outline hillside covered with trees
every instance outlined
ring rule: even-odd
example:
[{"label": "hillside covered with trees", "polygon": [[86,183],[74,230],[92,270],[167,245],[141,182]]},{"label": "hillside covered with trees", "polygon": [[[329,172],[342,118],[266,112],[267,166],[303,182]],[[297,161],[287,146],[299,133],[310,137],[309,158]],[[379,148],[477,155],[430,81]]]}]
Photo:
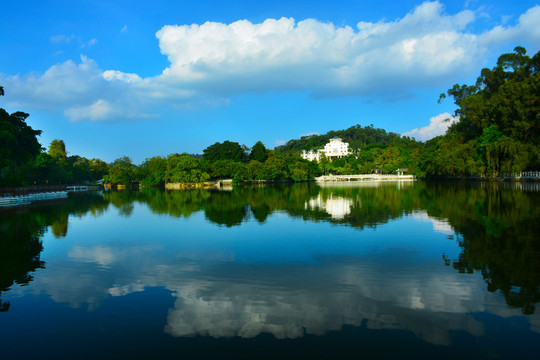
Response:
[{"label": "hillside covered with trees", "polygon": [[384,173],[391,173],[398,168],[408,168],[409,173],[422,177],[471,176],[497,176],[503,173],[519,173],[523,171],[540,169],[539,151],[540,137],[540,52],[531,57],[527,56],[524,48],[516,47],[513,53],[504,54],[499,57],[496,65],[493,69],[484,68],[474,85],[455,85],[440,97],[439,101],[451,96],[457,106],[456,114],[460,119],[450,127],[446,134],[432,139],[424,143],[370,126],[364,127],[357,125],[341,131],[331,131],[323,135],[306,136],[276,148],[277,153],[298,154],[303,150],[322,148],[331,137],[337,136],[350,143],[350,148],[357,153],[321,166],[323,171],[342,173],[366,173],[378,168]]}]

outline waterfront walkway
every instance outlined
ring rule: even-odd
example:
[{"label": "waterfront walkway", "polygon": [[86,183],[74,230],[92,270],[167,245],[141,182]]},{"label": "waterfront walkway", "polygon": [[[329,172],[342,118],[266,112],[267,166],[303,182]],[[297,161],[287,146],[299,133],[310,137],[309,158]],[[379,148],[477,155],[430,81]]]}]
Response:
[{"label": "waterfront walkway", "polygon": [[316,181],[324,182],[333,181],[362,181],[369,180],[382,181],[386,181],[393,180],[391,181],[400,180],[413,180],[416,178],[412,175],[393,175],[371,174],[361,174],[357,175],[326,175],[315,178]]},{"label": "waterfront walkway", "polygon": [[97,189],[97,187],[90,187],[85,184],[83,185],[41,185],[25,187],[0,188],[0,207],[10,207],[23,205],[27,205],[33,202],[38,201],[64,199],[68,197],[68,193],[75,192],[88,191],[90,188]]},{"label": "waterfront walkway", "polygon": [[23,205],[27,205],[35,201],[39,201],[59,199],[68,198],[68,191],[56,191],[54,192],[48,192],[32,193],[23,195],[0,197],[0,207],[9,207]]}]

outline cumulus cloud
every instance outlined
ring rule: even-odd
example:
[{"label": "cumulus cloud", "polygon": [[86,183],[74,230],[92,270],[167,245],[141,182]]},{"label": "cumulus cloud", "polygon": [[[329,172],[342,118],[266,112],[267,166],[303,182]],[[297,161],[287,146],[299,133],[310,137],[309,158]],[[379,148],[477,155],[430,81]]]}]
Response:
[{"label": "cumulus cloud", "polygon": [[65,110],[64,114],[73,121],[79,121],[83,119],[88,119],[94,121],[104,120],[105,119],[110,118],[113,111],[113,109],[110,104],[106,100],[100,99],[94,103],[88,106],[70,108]]},{"label": "cumulus cloud", "polygon": [[459,120],[459,117],[452,115],[446,112],[430,118],[430,122],[427,126],[420,128],[416,128],[408,132],[403,133],[402,135],[405,136],[413,137],[417,140],[426,141],[430,139],[440,135],[444,135],[449,127],[451,125]]},{"label": "cumulus cloud", "polygon": [[[206,106],[210,104],[226,104],[231,94],[276,91],[301,91],[310,93],[314,97],[358,96],[371,98],[394,99],[408,98],[417,89],[438,86],[447,86],[448,82],[477,70],[493,47],[519,40],[540,47],[540,6],[533,7],[519,17],[515,25],[505,24],[481,33],[473,33],[470,29],[479,14],[468,9],[455,14],[447,14],[439,1],[423,3],[401,18],[393,21],[365,22],[359,21],[355,27],[337,25],[312,19],[297,21],[293,18],[267,19],[260,23],[241,20],[228,24],[213,22],[201,24],[163,26],[156,34],[161,52],[171,62],[159,76],[145,78],[113,69],[101,69],[92,60],[83,58],[81,65],[70,61],[53,66],[42,75],[10,76],[0,75],[0,82],[9,89],[11,101],[32,108],[40,107],[61,108],[72,120],[132,118],[134,110],[145,113],[172,103],[177,107]],[[52,42],[68,42],[72,38],[61,35],[50,38]],[[93,110],[94,115],[82,116],[83,109]],[[97,43],[95,38],[81,45],[87,47]],[[115,111],[104,111],[104,104],[109,104]]]},{"label": "cumulus cloud", "polygon": [[359,22],[356,28],[325,23],[312,19],[296,22],[293,18],[268,19],[258,25],[245,20],[227,24],[209,22],[199,25],[165,26],[157,32],[161,52],[168,57],[171,64],[161,75],[212,92],[223,94],[238,92],[279,90],[312,90],[315,96],[361,95],[366,96],[378,92],[393,92],[400,93],[411,86],[424,86],[465,71],[483,54],[485,48],[478,47],[477,37],[463,32],[467,25],[474,20],[474,12],[466,10],[455,15],[445,15],[441,4],[437,2],[426,2],[398,21],[373,23]]},{"label": "cumulus cloud", "polygon": [[96,62],[81,55],[81,62],[78,64],[70,60],[63,63],[52,66],[46,72],[41,75],[37,74],[30,74],[23,76],[18,75],[5,77],[0,77],[5,86],[10,89],[10,93],[17,103],[25,106],[28,105],[36,107],[56,109],[58,107],[64,107],[71,104],[79,104],[84,103],[89,100],[93,102],[95,99],[96,90],[104,88],[105,80]]},{"label": "cumulus cloud", "polygon": [[535,6],[527,11],[519,17],[517,25],[513,26],[498,26],[483,34],[479,38],[480,45],[487,47],[512,42],[517,42],[521,43],[526,42],[536,48],[540,47],[540,6]]},{"label": "cumulus cloud", "polygon": [[[95,121],[154,117],[157,115],[145,111],[149,108],[147,100],[156,97],[155,93],[161,88],[155,83],[149,90],[148,83],[142,80],[138,75],[113,71],[102,71],[94,60],[82,55],[79,64],[70,60],[51,67],[43,75],[35,74],[9,76],[0,78],[5,87],[10,89],[10,105],[16,107],[49,110],[64,109],[64,115],[72,121],[90,120]],[[179,96],[177,91],[174,95]]]}]

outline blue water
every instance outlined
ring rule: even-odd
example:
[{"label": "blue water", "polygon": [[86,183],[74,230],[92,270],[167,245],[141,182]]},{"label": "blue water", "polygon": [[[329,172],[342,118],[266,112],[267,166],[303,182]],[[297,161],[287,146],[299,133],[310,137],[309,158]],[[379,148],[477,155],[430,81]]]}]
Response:
[{"label": "blue water", "polygon": [[540,348],[540,319],[537,312],[525,315],[519,306],[510,306],[500,291],[489,291],[481,270],[464,273],[445,263],[445,259],[458,259],[464,250],[460,243],[464,235],[453,227],[451,219],[429,215],[425,209],[413,207],[365,227],[351,226],[346,220],[355,214],[354,206],[342,213],[326,213],[331,207],[299,215],[284,208],[272,210],[262,223],[251,215],[247,204],[244,218],[235,226],[225,226],[210,220],[204,208],[181,217],[155,211],[144,201],[131,201],[129,215],[111,204],[101,213],[69,213],[66,236],[57,236],[49,225],[41,237],[43,248],[39,255],[45,266],[29,272],[33,279],[26,284],[13,284],[1,294],[2,301],[10,304],[9,310],[0,314],[0,340],[5,358],[222,358],[349,358],[362,356],[382,358],[455,358],[459,357],[496,358],[534,358]]}]

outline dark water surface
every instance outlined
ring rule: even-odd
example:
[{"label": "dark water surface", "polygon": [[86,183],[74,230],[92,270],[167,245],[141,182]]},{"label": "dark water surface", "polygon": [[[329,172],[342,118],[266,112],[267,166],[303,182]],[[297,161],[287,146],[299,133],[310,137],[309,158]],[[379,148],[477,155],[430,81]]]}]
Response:
[{"label": "dark water surface", "polygon": [[289,359],[346,358],[406,358],[423,359],[446,358],[537,358],[540,353],[540,184],[442,183],[327,184],[301,184],[215,191],[198,190],[169,192],[154,190],[71,195],[67,200],[0,211],[0,357],[4,359],[31,358],[117,359],[122,358],[274,358]]}]

